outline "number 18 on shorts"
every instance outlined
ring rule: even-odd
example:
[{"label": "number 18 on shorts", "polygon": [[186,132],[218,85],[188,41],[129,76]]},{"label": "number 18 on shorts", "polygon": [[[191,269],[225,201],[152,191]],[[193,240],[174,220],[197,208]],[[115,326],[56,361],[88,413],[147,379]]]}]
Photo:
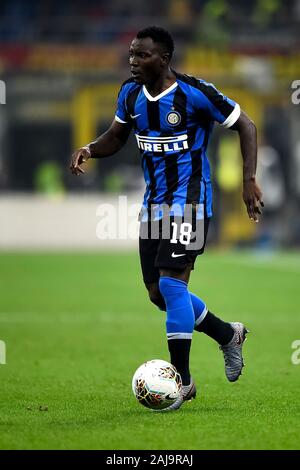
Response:
[{"label": "number 18 on shorts", "polygon": [[147,251],[149,256],[155,256],[155,266],[163,268],[183,269],[188,265],[194,263],[195,259],[198,255],[203,253],[207,235],[209,219],[200,219],[177,216],[165,216],[159,220],[153,220],[145,222],[141,222],[140,231],[140,249]]}]

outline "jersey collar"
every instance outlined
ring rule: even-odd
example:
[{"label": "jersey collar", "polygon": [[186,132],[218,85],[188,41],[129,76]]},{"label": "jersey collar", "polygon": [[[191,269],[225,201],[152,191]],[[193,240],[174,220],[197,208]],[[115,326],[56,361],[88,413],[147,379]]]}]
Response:
[{"label": "jersey collar", "polygon": [[174,83],[168,88],[158,95],[154,97],[149,94],[145,85],[143,85],[143,91],[146,97],[149,101],[156,101],[158,100],[176,88],[178,85],[177,81]]}]

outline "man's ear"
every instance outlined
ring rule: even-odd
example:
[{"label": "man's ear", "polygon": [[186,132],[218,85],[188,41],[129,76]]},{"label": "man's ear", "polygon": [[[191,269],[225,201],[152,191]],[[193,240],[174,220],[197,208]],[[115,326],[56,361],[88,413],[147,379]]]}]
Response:
[{"label": "man's ear", "polygon": [[164,66],[169,64],[170,60],[170,54],[166,52],[161,55],[162,63]]}]

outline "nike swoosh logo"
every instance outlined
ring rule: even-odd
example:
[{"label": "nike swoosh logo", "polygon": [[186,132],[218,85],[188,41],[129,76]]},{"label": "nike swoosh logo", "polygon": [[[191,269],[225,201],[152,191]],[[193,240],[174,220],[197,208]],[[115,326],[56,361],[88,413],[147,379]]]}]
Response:
[{"label": "nike swoosh logo", "polygon": [[174,399],[174,396],[171,396],[171,394],[169,394],[165,396],[165,399],[170,400]]},{"label": "nike swoosh logo", "polygon": [[136,119],[137,117],[141,115],[142,114],[132,115],[130,113],[130,117],[133,119]]},{"label": "nike swoosh logo", "polygon": [[177,258],[178,257],[185,256],[185,254],[176,254],[173,252],[171,256],[173,257],[171,258]]}]

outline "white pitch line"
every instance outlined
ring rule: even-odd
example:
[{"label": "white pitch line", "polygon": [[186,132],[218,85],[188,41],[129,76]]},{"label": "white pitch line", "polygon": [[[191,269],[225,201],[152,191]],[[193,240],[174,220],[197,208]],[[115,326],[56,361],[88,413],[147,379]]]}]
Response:
[{"label": "white pitch line", "polygon": [[98,314],[89,313],[79,314],[66,313],[54,314],[53,313],[41,314],[31,312],[27,313],[17,312],[9,313],[11,312],[0,312],[0,323],[5,323],[9,324],[22,323],[51,324],[57,323],[76,324],[99,323],[124,323],[124,320],[128,321],[141,322],[148,321],[146,322],[157,321],[156,311],[152,316],[152,314],[146,313],[143,315],[136,315],[129,312],[119,312],[118,314],[106,312]]},{"label": "white pitch line", "polygon": [[219,262],[222,263],[234,265],[241,265],[239,266],[261,269],[265,269],[272,270],[272,269],[290,273],[300,272],[300,260],[290,262],[289,260],[279,260],[258,258],[256,259],[249,258],[249,259],[234,259],[227,258],[229,259],[220,258]]},{"label": "white pitch line", "polygon": [[[139,315],[133,314],[129,312],[120,312],[119,314],[106,312],[99,314],[94,314],[90,313],[84,314],[74,314],[68,313],[54,314],[50,313],[45,316],[45,314],[16,312],[12,313],[6,312],[0,313],[0,324],[58,324],[104,324],[124,324],[124,321],[133,322],[137,324],[148,322],[147,324],[151,323],[155,324],[165,320],[165,312],[155,311],[146,313]],[[300,311],[290,312],[272,312],[271,325],[277,325],[286,324],[288,318],[293,317],[291,328],[300,323]],[[263,315],[263,312],[243,312],[242,317],[242,321],[248,325],[251,331],[251,321],[257,326],[259,322],[258,315]],[[241,316],[241,312],[231,312],[230,317],[226,314],[227,321],[237,321]]]}]

